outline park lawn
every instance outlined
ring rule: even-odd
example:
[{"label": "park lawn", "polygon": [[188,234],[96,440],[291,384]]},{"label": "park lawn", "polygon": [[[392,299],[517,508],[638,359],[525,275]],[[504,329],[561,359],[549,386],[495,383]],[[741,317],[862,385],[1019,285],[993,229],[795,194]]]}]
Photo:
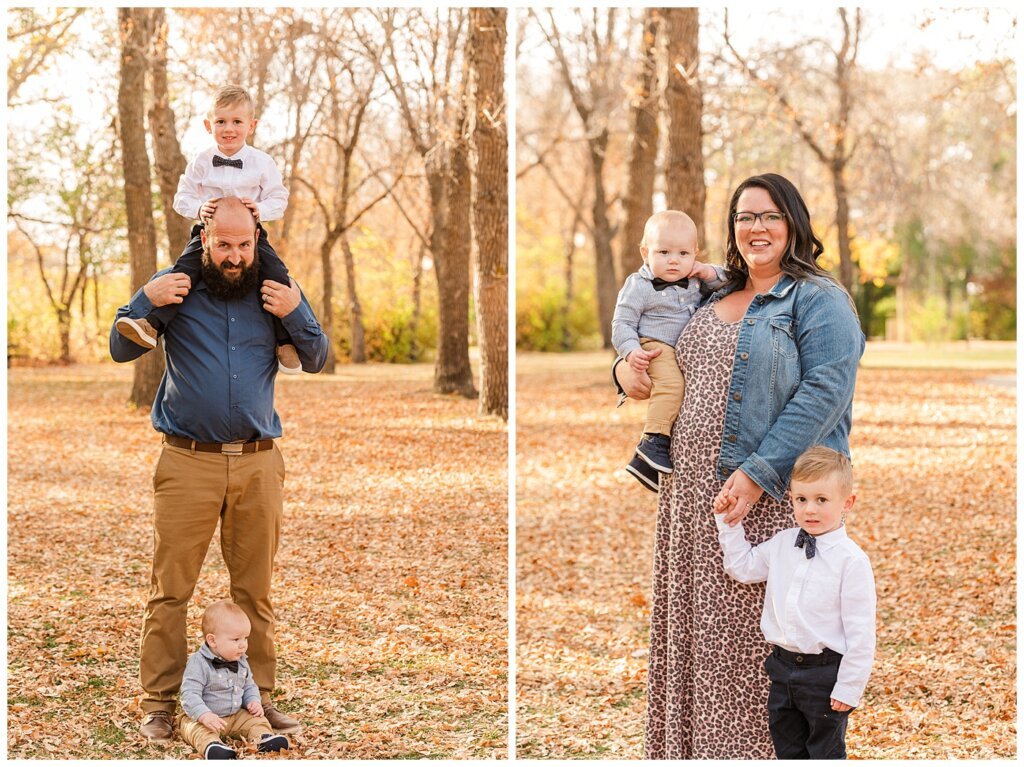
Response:
[{"label": "park lawn", "polygon": [[[507,431],[501,420],[477,416],[477,402],[432,394],[430,366],[340,367],[337,375],[278,379],[277,408],[284,423],[285,517],[274,582],[279,657],[277,702],[304,721],[289,759],[502,758],[507,750]],[[8,601],[8,749],[10,758],[187,758],[191,750],[178,740],[168,748],[146,745],[138,734],[138,644],[151,558],[152,472],[161,447],[147,414],[126,408],[132,368],[107,365],[13,369],[9,372]],[[212,544],[189,614],[190,648],[198,644],[201,607],[228,594],[228,579],[217,542]]]},{"label": "park lawn", "polygon": [[[874,672],[861,705],[851,718],[847,741],[851,757],[865,759],[1012,758],[1016,752],[1015,487],[1015,399],[1011,370],[883,369],[868,367],[859,371],[852,440],[858,499],[848,521],[851,535],[872,559],[878,594],[878,648]],[[609,376],[609,352],[559,355],[520,354],[517,368],[517,755],[522,758],[642,758],[652,554],[657,499],[623,471],[640,433],[644,406],[632,402],[616,411]]]}]

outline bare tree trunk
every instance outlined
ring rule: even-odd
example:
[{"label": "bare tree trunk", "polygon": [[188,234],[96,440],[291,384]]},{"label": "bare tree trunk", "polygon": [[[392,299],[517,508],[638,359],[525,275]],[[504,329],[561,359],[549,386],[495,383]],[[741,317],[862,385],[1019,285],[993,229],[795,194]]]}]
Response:
[{"label": "bare tree trunk", "polygon": [[670,8],[663,11],[667,38],[668,72],[666,99],[669,119],[668,156],[666,173],[667,203],[669,208],[684,210],[697,224],[699,245],[705,247],[704,214],[706,194],[702,148],[702,96],[698,77],[699,51],[698,37],[699,21],[697,8]]},{"label": "bare tree trunk", "polygon": [[356,278],[354,258],[348,239],[347,234],[343,233],[340,238],[345,264],[347,294],[349,310],[351,331],[351,359],[353,363],[361,364],[366,362],[365,337],[361,306],[356,287]]},{"label": "bare tree trunk", "polygon": [[504,61],[506,34],[506,10],[499,8],[471,8],[470,13],[469,57],[471,70],[471,155],[473,194],[473,232],[478,256],[475,298],[478,334],[481,356],[481,385],[480,412],[508,419],[508,194],[507,137],[505,128]]},{"label": "bare tree trunk", "polygon": [[571,350],[573,344],[570,328],[570,321],[571,311],[574,294],[573,263],[576,249],[576,235],[582,220],[582,212],[577,208],[575,212],[569,235],[566,241],[564,253],[564,269],[565,291],[563,304],[561,308],[562,320],[562,347],[565,352]]},{"label": "bare tree trunk", "polygon": [[[324,333],[329,339],[333,337],[334,312],[333,308],[334,274],[331,253],[337,240],[337,235],[329,231],[321,245],[320,251],[323,282],[323,309],[321,321],[321,326]],[[334,374],[336,365],[336,358],[333,341],[328,346],[328,357],[321,372],[328,374]]]},{"label": "bare tree trunk", "polygon": [[854,295],[854,281],[851,239],[849,231],[849,202],[845,179],[845,163],[833,160],[831,172],[836,205],[837,236],[840,259],[840,281],[850,295]]},{"label": "bare tree trunk", "polygon": [[152,105],[149,111],[149,125],[153,140],[161,202],[164,214],[169,247],[169,257],[172,262],[183,252],[188,241],[192,223],[173,210],[173,200],[179,180],[186,167],[186,160],[180,149],[176,133],[174,112],[170,106],[167,83],[167,25],[163,7],[152,8],[153,32],[150,66],[153,91]]},{"label": "bare tree trunk", "polygon": [[589,151],[594,184],[594,195],[592,207],[593,235],[595,250],[595,261],[597,276],[598,317],[602,333],[603,348],[612,349],[611,326],[619,286],[616,279],[615,266],[611,243],[612,237],[611,227],[607,214],[607,205],[603,174],[603,168],[608,142],[608,133],[607,129],[589,141]]},{"label": "bare tree trunk", "polygon": [[60,357],[60,362],[64,364],[70,364],[72,361],[70,345],[71,327],[71,316],[70,307],[61,307],[56,311],[61,352]]},{"label": "bare tree trunk", "polygon": [[435,369],[434,390],[440,393],[456,393],[469,398],[477,396],[469,358],[469,300],[471,232],[471,194],[468,156],[469,148],[461,129],[465,124],[464,110],[460,110],[456,124],[461,128],[450,147],[449,164],[444,175],[445,193],[444,243],[443,252],[434,251],[435,273],[438,285],[439,322],[438,353]]},{"label": "bare tree trunk", "polygon": [[[152,202],[150,165],[145,142],[144,105],[146,54],[151,33],[149,9],[120,8],[118,12],[121,38],[121,57],[118,99],[118,115],[125,194],[132,291],[138,290],[156,271],[155,254],[156,249]],[[130,402],[138,407],[148,407],[152,404],[164,367],[163,354],[158,352],[145,355],[136,361]]]},{"label": "bare tree trunk", "polygon": [[625,219],[617,262],[617,282],[620,286],[629,274],[639,268],[642,261],[639,250],[645,222],[653,212],[653,196],[658,137],[656,77],[657,78],[656,51],[659,17],[656,9],[646,8],[644,14],[642,41],[632,105],[632,132],[630,136],[627,191],[623,203]]},{"label": "bare tree trunk", "polygon": [[410,325],[411,325],[412,342],[410,354],[412,361],[418,361],[421,357],[423,351],[419,342],[418,334],[422,311],[422,290],[423,260],[426,250],[426,246],[421,239],[413,271],[413,313]]}]

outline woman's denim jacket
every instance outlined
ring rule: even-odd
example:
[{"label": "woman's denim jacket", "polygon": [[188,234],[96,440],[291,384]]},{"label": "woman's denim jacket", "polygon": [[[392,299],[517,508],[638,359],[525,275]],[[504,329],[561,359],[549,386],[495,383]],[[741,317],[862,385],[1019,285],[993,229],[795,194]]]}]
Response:
[{"label": "woman's denim jacket", "polygon": [[[848,441],[852,418],[852,405],[858,364],[866,342],[845,290],[824,278],[797,280],[785,274],[769,292],[755,296],[741,322],[730,381],[722,442],[717,467],[719,479],[726,480],[738,467],[776,500],[782,498],[787,488],[792,468],[798,456],[811,446],[822,444],[850,456]],[[716,300],[731,292],[726,287],[709,296],[708,301]]]}]

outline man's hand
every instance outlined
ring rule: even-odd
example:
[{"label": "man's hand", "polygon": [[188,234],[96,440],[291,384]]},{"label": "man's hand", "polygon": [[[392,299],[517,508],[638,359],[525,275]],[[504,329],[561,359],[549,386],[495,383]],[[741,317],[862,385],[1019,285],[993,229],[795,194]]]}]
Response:
[{"label": "man's hand", "polygon": [[714,268],[709,264],[703,263],[695,260],[690,272],[688,276],[698,278],[703,281],[707,282],[716,279],[718,275]]},{"label": "man's hand", "polygon": [[631,368],[638,373],[643,373],[647,371],[651,359],[657,356],[662,352],[657,348],[649,352],[642,349],[637,349],[631,352],[626,358],[629,363]]},{"label": "man's hand", "polygon": [[214,732],[219,732],[225,729],[227,724],[226,721],[212,712],[208,711],[199,717],[198,722]]},{"label": "man's hand", "polygon": [[150,281],[143,286],[143,291],[153,306],[158,307],[166,305],[182,303],[185,296],[189,293],[191,286],[190,278],[183,273],[169,272]]},{"label": "man's hand", "polygon": [[240,198],[240,202],[246,206],[252,213],[255,219],[259,221],[260,216],[259,212],[258,203],[254,200],[250,198]]},{"label": "man's hand", "polygon": [[199,211],[199,218],[205,223],[212,217],[216,209],[218,200],[216,199],[212,199],[204,202]]},{"label": "man's hand", "polygon": [[724,521],[731,527],[743,519],[760,499],[763,494],[762,488],[741,470],[737,469],[726,481],[722,489],[713,502],[714,513],[726,513]]},{"label": "man's hand", "polygon": [[832,710],[840,712],[850,711],[853,707],[834,698],[830,698],[830,702]]},{"label": "man's hand", "polygon": [[249,713],[254,716],[258,716],[262,717],[264,715],[264,711],[260,701],[256,700],[249,703],[246,707]]},{"label": "man's hand", "polygon": [[264,280],[261,289],[261,294],[264,306],[268,312],[280,318],[285,317],[298,307],[301,301],[301,293],[293,279],[289,278],[289,287],[272,280]]}]

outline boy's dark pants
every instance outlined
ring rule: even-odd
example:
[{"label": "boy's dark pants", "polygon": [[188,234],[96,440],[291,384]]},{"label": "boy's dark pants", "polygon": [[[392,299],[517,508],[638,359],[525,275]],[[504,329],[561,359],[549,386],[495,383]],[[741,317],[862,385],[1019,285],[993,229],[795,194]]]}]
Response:
[{"label": "boy's dark pants", "polygon": [[831,710],[831,693],[835,684],[842,655],[829,650],[817,655],[800,655],[776,647],[763,663],[771,682],[768,700],[769,728],[778,759],[846,759],[845,734],[849,713]]},{"label": "boy's dark pants", "polygon": [[[263,226],[258,226],[257,252],[259,259],[259,286],[265,279],[273,280],[287,286],[289,282],[289,273],[284,263],[270,244]],[[200,234],[204,227],[200,224],[195,224],[191,231],[191,238],[186,247],[173,266],[170,272],[187,274],[193,287],[202,279],[202,256],[203,248]],[[178,310],[179,304],[169,304],[154,309],[146,318],[158,332],[163,332],[176,315]],[[274,316],[275,333],[278,344],[292,342],[280,319]]]}]

